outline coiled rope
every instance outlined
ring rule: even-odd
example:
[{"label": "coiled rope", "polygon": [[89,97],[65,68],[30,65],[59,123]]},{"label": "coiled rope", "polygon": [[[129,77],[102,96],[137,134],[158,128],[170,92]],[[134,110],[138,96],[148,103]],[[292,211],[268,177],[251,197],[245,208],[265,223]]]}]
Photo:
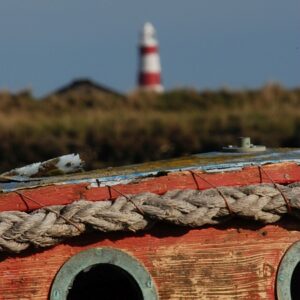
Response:
[{"label": "coiled rope", "polygon": [[176,190],[170,191],[163,195],[159,195],[147,192],[136,195],[123,195],[112,201],[92,201],[80,200],[67,205],[59,205],[42,208],[29,213],[17,211],[0,212],[0,251],[6,251],[19,253],[32,245],[36,247],[48,247],[59,243],[68,238],[80,235],[85,232],[94,230],[103,232],[124,231],[134,231],[145,230],[149,225],[159,221],[166,222],[182,226],[199,227],[206,225],[216,225],[235,217],[249,219],[264,223],[273,223],[281,219],[283,215],[287,214],[300,217],[300,183],[294,183],[287,186],[268,184],[262,184],[243,187],[224,187],[214,188],[202,191],[196,190]]}]

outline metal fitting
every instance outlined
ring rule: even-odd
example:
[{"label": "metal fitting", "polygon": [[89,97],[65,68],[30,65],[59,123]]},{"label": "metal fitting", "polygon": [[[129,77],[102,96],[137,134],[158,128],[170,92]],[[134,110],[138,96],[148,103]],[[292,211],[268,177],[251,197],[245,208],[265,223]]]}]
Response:
[{"label": "metal fitting", "polygon": [[255,145],[251,144],[251,140],[250,137],[240,137],[240,145],[238,146],[228,145],[227,147],[223,147],[222,150],[226,152],[241,153],[246,153],[259,152],[266,151],[266,146],[260,145]]}]

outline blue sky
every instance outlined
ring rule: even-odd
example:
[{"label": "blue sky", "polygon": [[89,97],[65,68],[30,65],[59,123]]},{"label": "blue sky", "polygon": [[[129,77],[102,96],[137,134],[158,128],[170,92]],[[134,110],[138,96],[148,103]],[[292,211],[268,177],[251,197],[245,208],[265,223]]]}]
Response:
[{"label": "blue sky", "polygon": [[147,0],[22,0],[0,0],[0,87],[16,91],[30,86],[36,95],[43,95],[69,82],[74,78],[87,77],[123,92],[132,90],[136,83],[138,34],[144,22],[151,21],[157,29],[160,46],[164,83],[167,89],[178,87],[193,87],[197,89],[227,87],[235,88],[253,88],[261,86],[270,81],[280,81],[284,86],[292,87],[300,85],[300,0],[253,0],[249,1],[233,0]]}]

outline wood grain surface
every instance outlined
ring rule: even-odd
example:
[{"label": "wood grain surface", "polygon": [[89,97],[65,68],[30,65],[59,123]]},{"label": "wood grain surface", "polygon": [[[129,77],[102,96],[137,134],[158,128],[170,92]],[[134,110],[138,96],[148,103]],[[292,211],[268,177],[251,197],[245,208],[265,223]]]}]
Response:
[{"label": "wood grain surface", "polygon": [[127,233],[103,234],[96,234],[74,239],[65,244],[41,251],[30,250],[20,255],[12,256],[1,254],[0,259],[0,300],[7,300],[43,300],[47,299],[53,279],[61,267],[70,257],[83,250],[98,247],[112,247],[126,251],[144,264],[153,277],[159,292],[160,299],[220,299],[275,299],[275,282],[277,269],[282,256],[290,245],[300,239],[300,233],[295,227],[293,220],[289,219],[275,225],[260,226],[242,221],[236,221],[227,226],[220,227],[188,230],[183,228],[165,225],[146,233],[131,234]]}]

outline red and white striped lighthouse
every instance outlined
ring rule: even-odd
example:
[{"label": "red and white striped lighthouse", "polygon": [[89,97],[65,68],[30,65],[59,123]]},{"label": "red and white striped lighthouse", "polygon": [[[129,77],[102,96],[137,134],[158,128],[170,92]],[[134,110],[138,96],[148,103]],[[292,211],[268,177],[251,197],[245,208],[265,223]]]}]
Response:
[{"label": "red and white striped lighthouse", "polygon": [[140,58],[139,65],[138,85],[140,89],[148,91],[161,92],[163,91],[163,87],[161,83],[161,70],[160,59],[158,51],[158,43],[156,37],[156,33],[155,29],[152,24],[147,22],[145,23],[142,31],[141,36],[139,47],[139,60]]}]

